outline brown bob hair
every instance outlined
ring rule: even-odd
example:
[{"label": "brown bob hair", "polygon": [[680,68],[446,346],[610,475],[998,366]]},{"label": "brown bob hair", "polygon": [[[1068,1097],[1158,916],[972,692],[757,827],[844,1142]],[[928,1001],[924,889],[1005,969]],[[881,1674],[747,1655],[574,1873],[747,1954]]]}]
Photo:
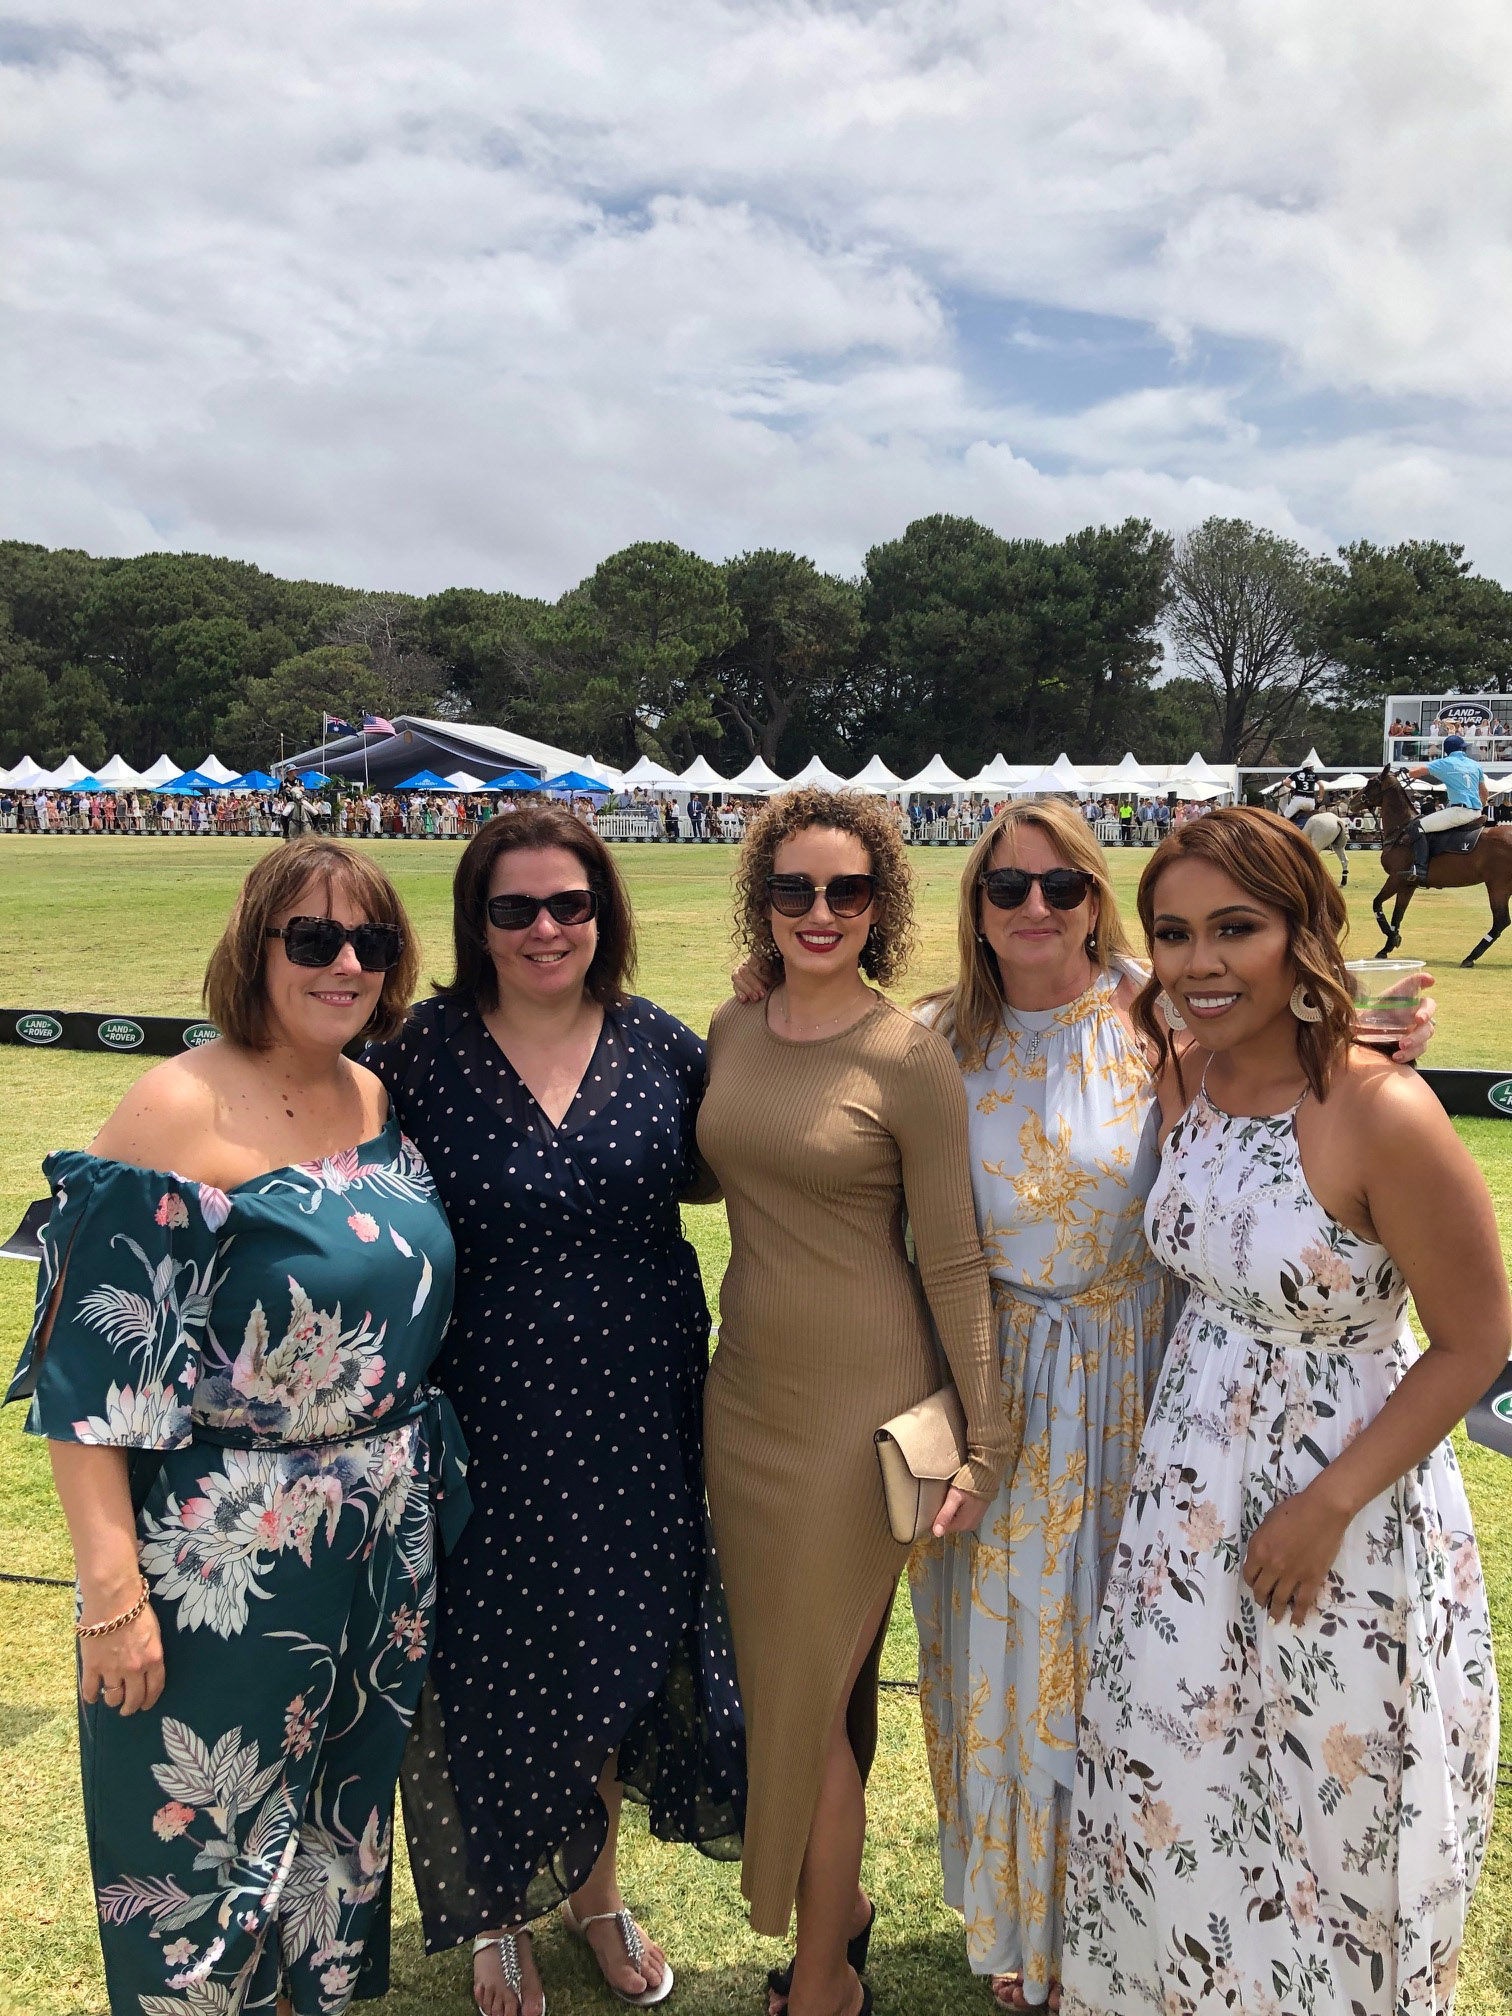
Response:
[{"label": "brown bob hair", "polygon": [[1011,849],[1015,835],[1026,826],[1040,831],[1066,864],[1087,874],[1094,880],[1097,912],[1086,950],[1094,969],[1107,974],[1119,960],[1132,958],[1133,950],[1117,904],[1104,852],[1080,812],[1055,799],[1012,804],[994,819],[973,846],[962,872],[957,922],[958,975],[954,985],[926,996],[920,1006],[939,1004],[936,1026],[953,1043],[964,1070],[980,1070],[1001,1025],[1004,998],[997,958],[980,930],[980,910],[985,897],[980,885],[999,843],[1007,839]]},{"label": "brown bob hair", "polygon": [[396,1035],[405,1021],[419,977],[420,955],[417,940],[401,899],[387,875],[367,857],[336,841],[314,837],[295,840],[262,857],[247,875],[205,972],[202,997],[208,1016],[226,1040],[257,1052],[272,1044],[266,988],[267,930],[280,913],[288,911],[312,882],[322,883],[327,912],[333,890],[341,890],[370,922],[396,925],[403,939],[400,961],[385,974],[377,1005],[362,1033],[368,1040],[383,1042]]},{"label": "brown bob hair", "polygon": [[517,808],[487,821],[468,844],[457,867],[453,887],[454,976],[436,989],[445,998],[490,1010],[498,1004],[497,973],[487,946],[487,900],[494,865],[503,854],[524,849],[562,848],[574,854],[584,866],[588,886],[599,896],[596,948],[584,983],[587,994],[605,1008],[622,1003],[636,971],[636,939],[634,921],[627,891],[604,841],[570,812],[555,804]]},{"label": "brown bob hair", "polygon": [[862,970],[884,987],[898,979],[906,968],[915,944],[912,874],[892,808],[883,801],[857,792],[807,786],[781,793],[768,801],[748,826],[734,876],[736,940],[779,980],[784,964],[771,932],[766,884],[779,846],[798,832],[817,827],[853,834],[866,850],[876,887],[871,927],[859,961]]},{"label": "brown bob hair", "polygon": [[[1316,1023],[1297,1020],[1298,1055],[1310,1089],[1320,1102],[1326,1097],[1332,1072],[1356,1035],[1356,1014],[1343,954],[1349,914],[1343,897],[1325,871],[1320,854],[1299,830],[1272,812],[1248,807],[1219,807],[1173,831],[1148,862],[1141,877],[1137,898],[1139,917],[1153,955],[1157,886],[1166,869],[1183,859],[1203,860],[1222,872],[1253,900],[1282,912],[1287,927],[1289,955],[1300,983],[1322,1016]],[[1154,1047],[1160,1067],[1174,1057],[1178,1081],[1186,1088],[1164,1018],[1155,1011],[1161,984],[1153,973],[1133,1004],[1133,1020]]]}]

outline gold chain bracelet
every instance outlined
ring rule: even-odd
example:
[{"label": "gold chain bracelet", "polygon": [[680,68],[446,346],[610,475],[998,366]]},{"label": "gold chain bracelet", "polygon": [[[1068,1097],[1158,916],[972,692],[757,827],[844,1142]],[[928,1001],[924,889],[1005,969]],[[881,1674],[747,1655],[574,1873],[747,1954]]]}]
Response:
[{"label": "gold chain bracelet", "polygon": [[74,1628],[76,1637],[81,1639],[96,1638],[113,1633],[134,1621],[147,1607],[150,1596],[150,1587],[144,1575],[141,1579],[140,1595],[132,1606],[114,1618],[87,1626],[76,1624]]}]

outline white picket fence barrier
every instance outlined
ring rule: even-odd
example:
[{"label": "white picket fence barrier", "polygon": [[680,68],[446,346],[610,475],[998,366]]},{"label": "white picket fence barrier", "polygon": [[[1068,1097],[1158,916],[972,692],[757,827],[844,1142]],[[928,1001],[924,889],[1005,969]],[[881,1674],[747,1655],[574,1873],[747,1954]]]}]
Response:
[{"label": "white picket fence barrier", "polygon": [[664,837],[660,815],[652,808],[631,808],[596,814],[594,823],[599,836],[607,841],[661,841]]}]

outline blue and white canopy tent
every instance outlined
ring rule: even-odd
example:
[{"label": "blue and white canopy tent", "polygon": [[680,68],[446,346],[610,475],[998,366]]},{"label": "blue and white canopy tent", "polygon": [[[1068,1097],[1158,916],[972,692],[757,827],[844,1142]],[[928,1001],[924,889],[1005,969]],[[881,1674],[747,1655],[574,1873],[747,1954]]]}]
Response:
[{"label": "blue and white canopy tent", "polygon": [[611,788],[605,781],[576,770],[568,770],[546,780],[544,788],[549,791],[575,795],[609,795]]},{"label": "blue and white canopy tent", "polygon": [[487,780],[482,788],[487,792],[511,794],[540,792],[545,788],[541,779],[519,769],[514,769]]}]

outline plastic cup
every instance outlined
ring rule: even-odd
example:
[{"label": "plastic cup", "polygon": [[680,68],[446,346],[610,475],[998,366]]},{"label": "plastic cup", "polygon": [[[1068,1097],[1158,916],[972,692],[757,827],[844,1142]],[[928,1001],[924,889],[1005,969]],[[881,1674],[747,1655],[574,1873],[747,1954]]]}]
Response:
[{"label": "plastic cup", "polygon": [[1371,1046],[1392,1051],[1407,1033],[1422,995],[1420,981],[1427,968],[1420,959],[1352,960],[1346,966],[1355,1002],[1359,1040]]}]

